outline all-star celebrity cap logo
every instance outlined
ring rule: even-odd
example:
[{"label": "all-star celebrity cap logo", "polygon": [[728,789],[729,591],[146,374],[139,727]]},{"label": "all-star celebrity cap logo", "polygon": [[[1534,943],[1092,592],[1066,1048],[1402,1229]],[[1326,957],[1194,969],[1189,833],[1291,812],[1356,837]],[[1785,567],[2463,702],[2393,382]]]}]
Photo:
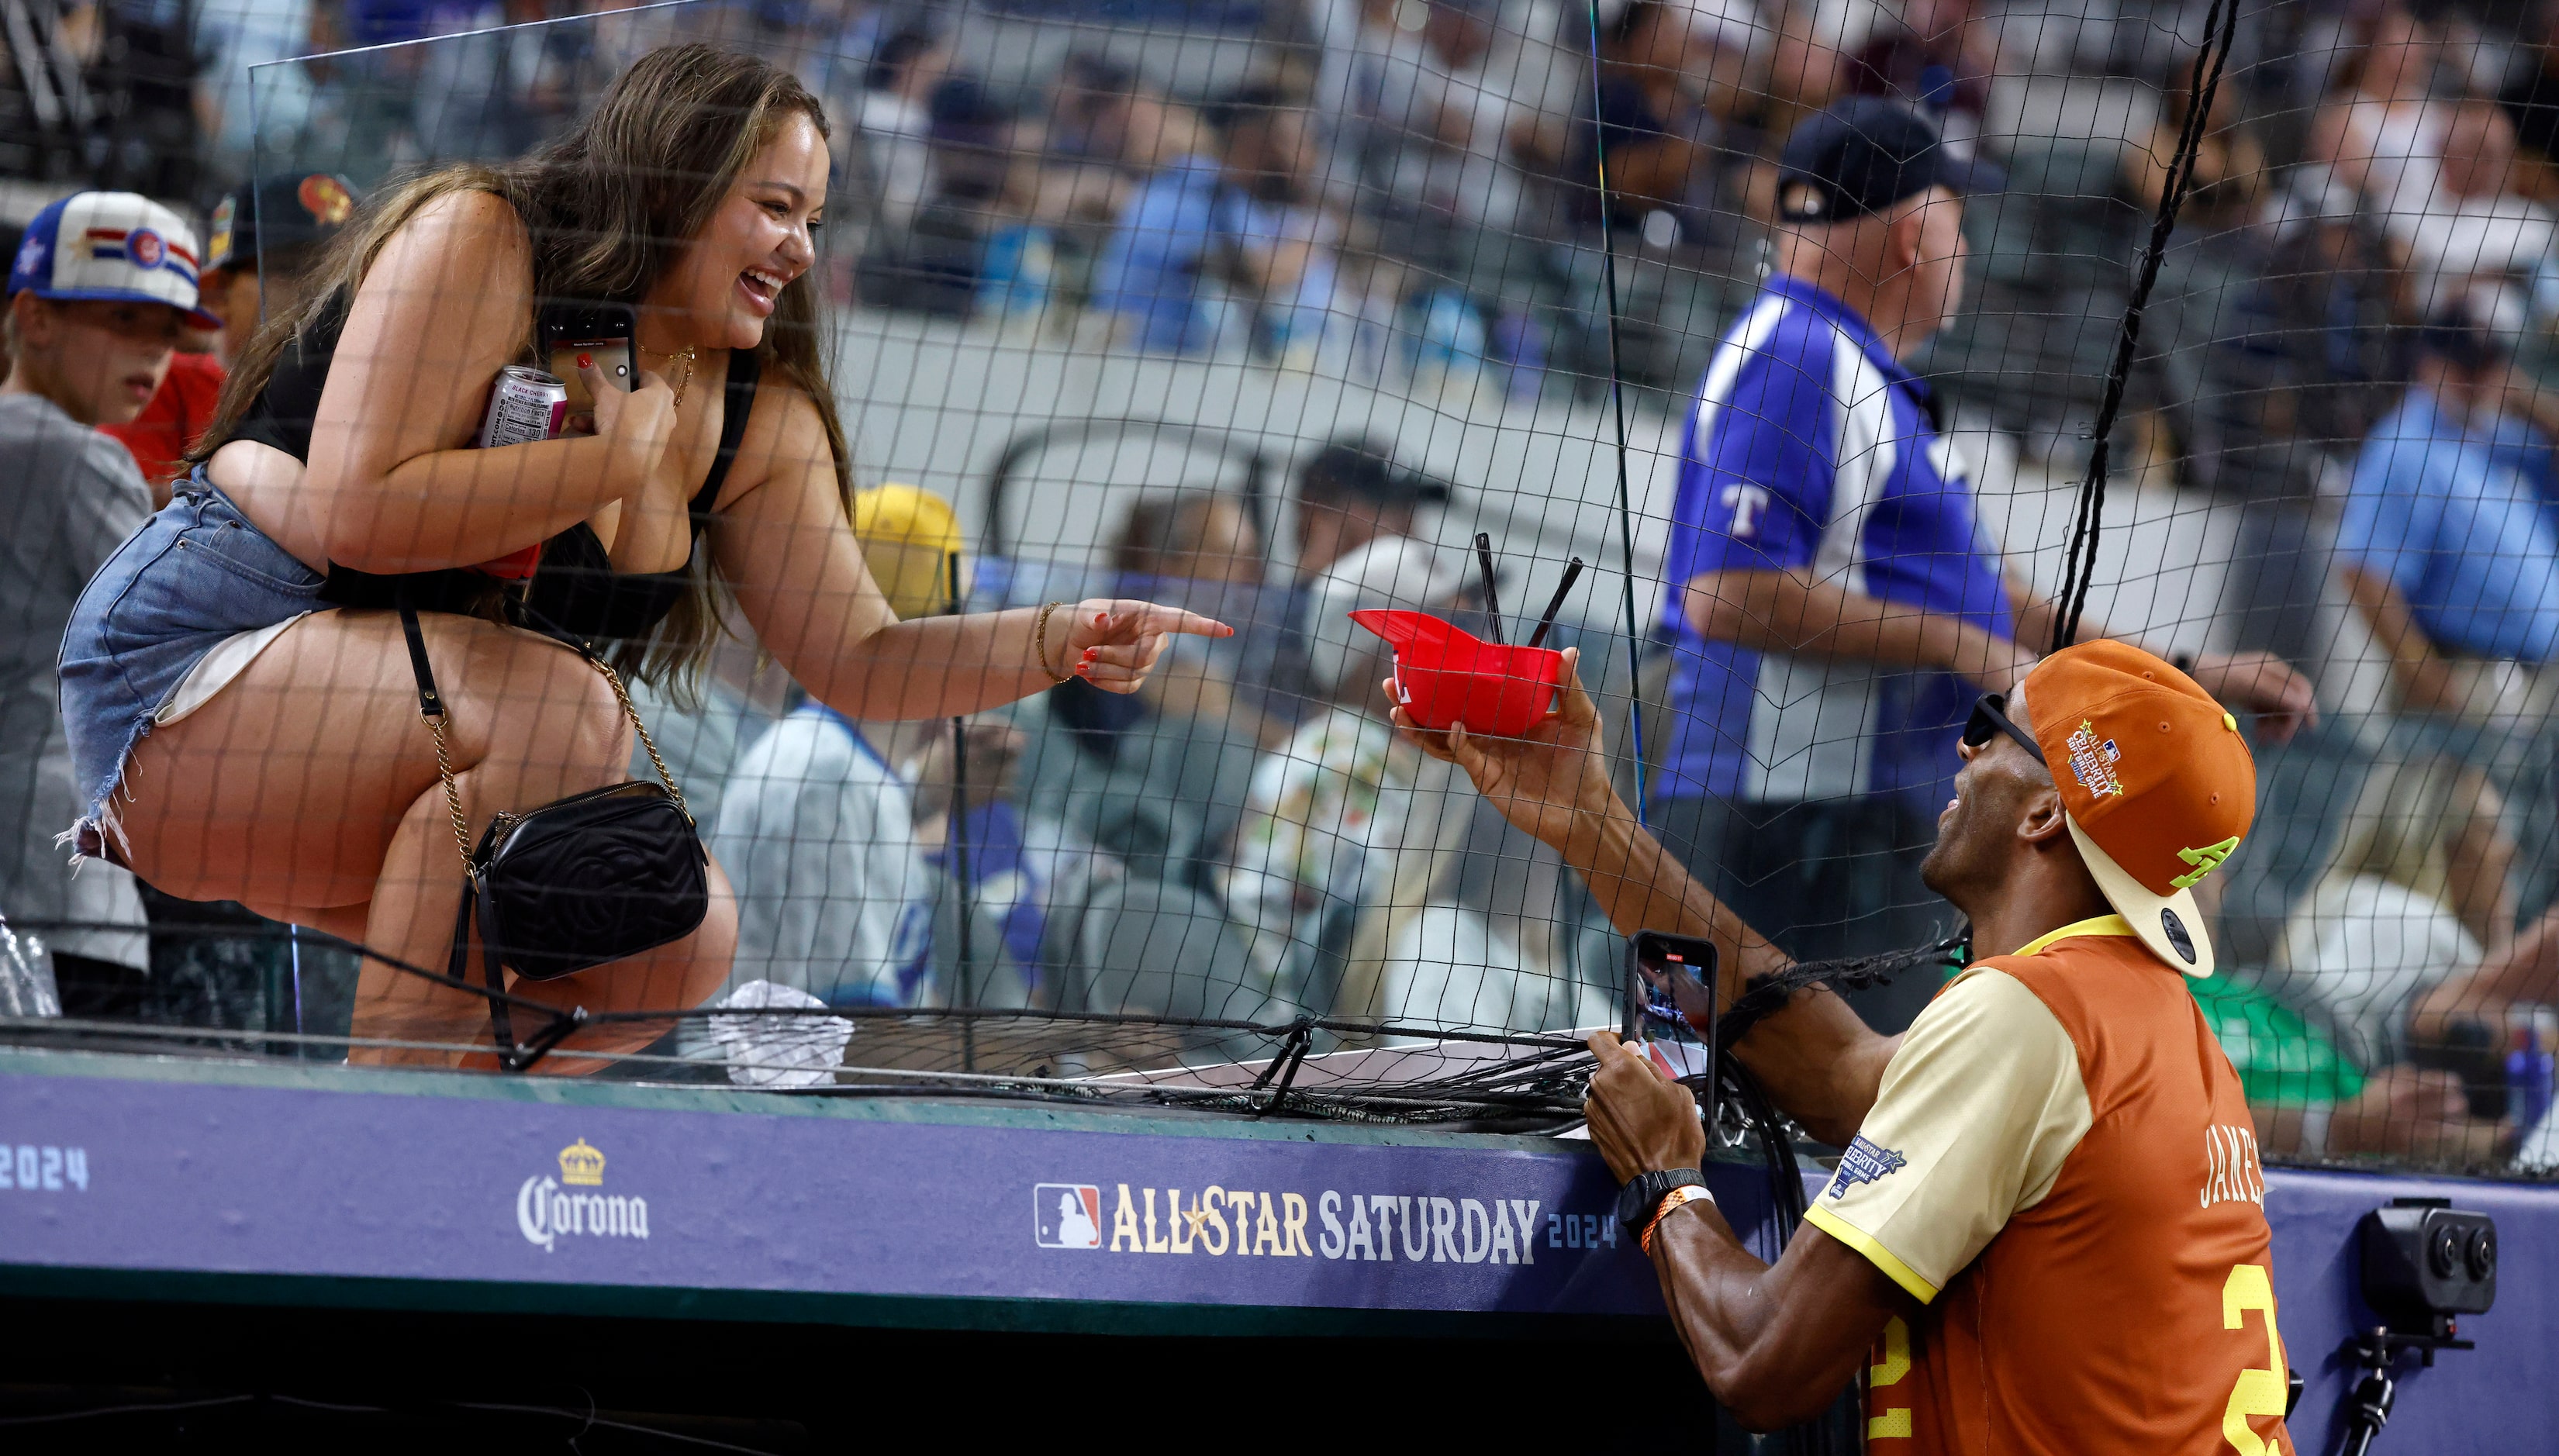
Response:
[{"label": "all-star celebrity cap logo", "polygon": [[2122,756],[2114,739],[2098,740],[2091,723],[2083,721],[2067,740],[2070,766],[2075,779],[2092,795],[2123,796],[2124,789],[2114,767]]},{"label": "all-star celebrity cap logo", "polygon": [[516,1199],[517,1226],[525,1239],[550,1253],[560,1238],[591,1237],[646,1239],[650,1237],[648,1205],[644,1197],[583,1193],[579,1189],[599,1189],[605,1184],[606,1155],[581,1137],[557,1153],[559,1175],[536,1174],[523,1181]]}]

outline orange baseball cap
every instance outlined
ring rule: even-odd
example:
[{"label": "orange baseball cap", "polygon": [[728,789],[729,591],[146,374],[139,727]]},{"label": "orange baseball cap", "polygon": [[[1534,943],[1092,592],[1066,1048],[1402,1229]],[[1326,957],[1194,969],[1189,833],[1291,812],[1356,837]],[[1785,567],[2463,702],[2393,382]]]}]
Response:
[{"label": "orange baseball cap", "polygon": [[2256,791],[2255,762],[2233,716],[2186,674],[2147,652],[2120,642],[2096,640],[2046,656],[2025,679],[2028,714],[2063,801],[2070,832],[2101,891],[2151,950],[2189,976],[2210,976],[2216,960],[2190,890],[2234,853],[2252,825]]}]

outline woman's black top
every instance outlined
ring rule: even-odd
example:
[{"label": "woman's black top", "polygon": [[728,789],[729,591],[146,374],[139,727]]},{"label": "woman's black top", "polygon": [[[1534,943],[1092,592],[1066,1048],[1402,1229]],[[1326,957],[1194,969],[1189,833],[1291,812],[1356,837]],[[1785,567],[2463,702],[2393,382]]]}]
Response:
[{"label": "woman's black top", "polygon": [[[386,575],[363,572],[332,563],[321,598],[344,607],[393,607],[403,599],[418,609],[488,617],[495,608],[521,625],[575,644],[646,639],[690,589],[691,558],[673,572],[616,573],[596,532],[582,520],[544,541],[538,567],[519,598],[497,579],[469,568]],[[266,444],[306,462],[320,397],[352,298],[343,290],[311,328],[285,346],[265,386],[240,421],[233,437]],[[760,356],[738,350],[730,354],[722,425],[715,461],[689,506],[694,550],[743,437],[760,375]]]}]

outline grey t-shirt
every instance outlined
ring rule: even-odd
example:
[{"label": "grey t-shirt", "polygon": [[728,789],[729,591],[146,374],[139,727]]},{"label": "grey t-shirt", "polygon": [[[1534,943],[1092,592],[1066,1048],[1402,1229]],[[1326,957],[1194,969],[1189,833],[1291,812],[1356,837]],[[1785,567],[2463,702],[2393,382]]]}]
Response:
[{"label": "grey t-shirt", "polygon": [[[87,580],[152,513],[151,497],[131,457],[117,441],[80,425],[45,398],[0,393],[0,911],[16,926],[36,930],[53,949],[147,968],[146,920],[130,873],[99,861],[84,861],[75,874],[68,850],[55,842],[87,808],[74,777],[58,699],[57,660],[70,615]],[[43,922],[83,922],[134,926],[136,932],[46,932]]]}]

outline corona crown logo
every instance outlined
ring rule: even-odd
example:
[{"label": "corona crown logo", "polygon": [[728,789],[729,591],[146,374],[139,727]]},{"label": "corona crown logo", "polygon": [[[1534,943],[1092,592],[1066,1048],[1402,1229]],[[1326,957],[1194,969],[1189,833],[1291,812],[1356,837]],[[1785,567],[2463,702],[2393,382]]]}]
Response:
[{"label": "corona crown logo", "polygon": [[602,1187],[606,1156],[581,1138],[558,1152],[559,1179],[538,1173],[523,1180],[515,1200],[518,1228],[525,1239],[548,1252],[554,1250],[560,1238],[590,1237],[647,1239],[650,1236],[648,1203],[644,1197],[581,1191]]},{"label": "corona crown logo", "polygon": [[567,1185],[597,1187],[602,1185],[606,1159],[602,1153],[581,1139],[561,1150],[558,1156],[562,1182]]}]

